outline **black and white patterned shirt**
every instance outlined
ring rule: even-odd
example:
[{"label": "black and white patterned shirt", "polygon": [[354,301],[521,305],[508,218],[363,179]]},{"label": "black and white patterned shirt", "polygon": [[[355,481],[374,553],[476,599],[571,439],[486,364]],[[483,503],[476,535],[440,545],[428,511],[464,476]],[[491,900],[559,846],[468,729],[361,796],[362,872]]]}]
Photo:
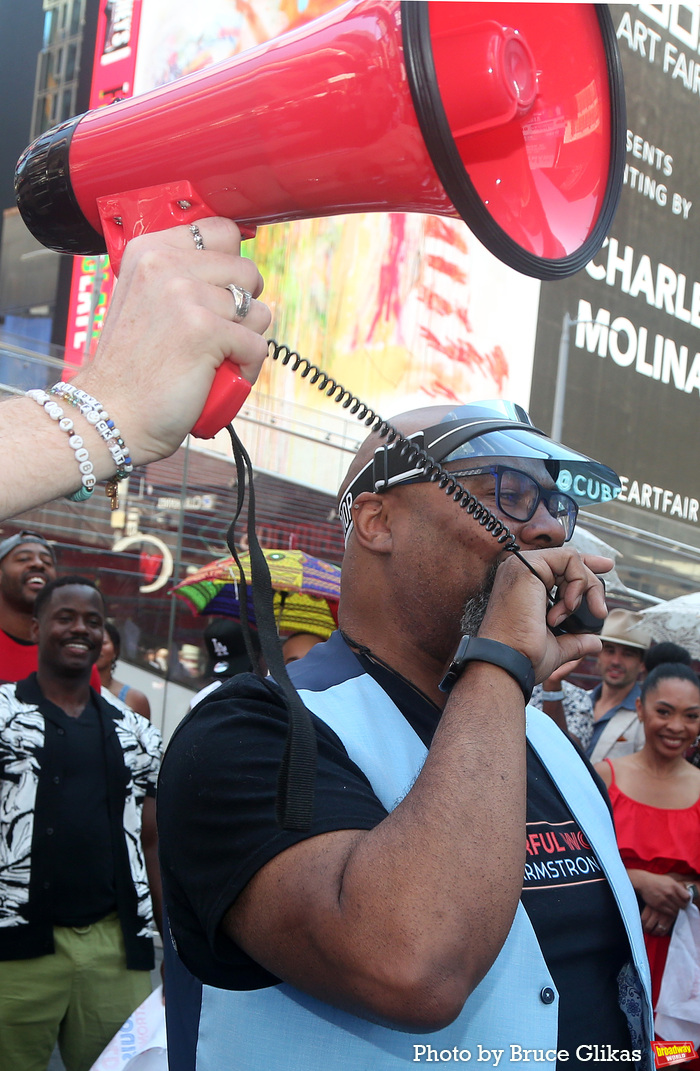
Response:
[{"label": "black and white patterned shirt", "polygon": [[[588,692],[565,680],[560,683],[564,694],[562,704],[568,731],[578,738],[583,749],[587,748],[593,734],[594,721],[593,716],[593,705]],[[529,703],[541,710],[543,685],[536,685]]]},{"label": "black and white patterned shirt", "polygon": [[[53,952],[53,924],[75,924],[56,915],[57,888],[69,886],[65,869],[82,864],[69,852],[54,850],[58,841],[70,847],[72,835],[79,846],[83,825],[88,826],[93,816],[87,808],[82,817],[72,812],[70,829],[59,825],[66,812],[66,775],[72,768],[75,785],[75,757],[68,750],[72,727],[80,719],[72,719],[43,696],[34,673],[20,682],[0,686],[0,960],[32,957]],[[88,707],[93,731],[93,752],[99,756],[98,768],[85,772],[101,796],[106,845],[100,862],[105,871],[106,907],[118,911],[124,936],[129,968],[151,970],[155,925],[141,837],[143,803],[146,796],[154,796],[162,753],[161,735],[151,723],[114,697],[109,702],[91,690]]]}]

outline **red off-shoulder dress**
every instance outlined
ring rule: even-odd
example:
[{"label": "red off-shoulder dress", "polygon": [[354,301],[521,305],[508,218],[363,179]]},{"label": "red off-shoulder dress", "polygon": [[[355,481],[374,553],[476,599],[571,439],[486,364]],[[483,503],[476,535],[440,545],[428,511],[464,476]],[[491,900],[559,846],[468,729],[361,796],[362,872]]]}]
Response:
[{"label": "red off-shoulder dress", "polygon": [[[700,874],[700,799],[690,807],[678,809],[663,809],[638,802],[623,794],[616,784],[613,764],[606,759],[611,768],[612,782],[608,790],[613,808],[617,838],[622,859],[626,868],[643,870],[657,874],[673,873],[695,875]],[[645,933],[644,937],[651,970],[653,1006],[657,1002],[671,935],[658,936]]]}]

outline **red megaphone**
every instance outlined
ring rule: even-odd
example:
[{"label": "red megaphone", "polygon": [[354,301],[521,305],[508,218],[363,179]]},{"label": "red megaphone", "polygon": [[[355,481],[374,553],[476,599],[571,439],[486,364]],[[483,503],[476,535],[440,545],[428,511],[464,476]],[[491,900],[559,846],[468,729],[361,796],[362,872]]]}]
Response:
[{"label": "red megaphone", "polygon": [[[614,29],[607,7],[584,4],[453,3],[440,0],[359,0],[338,8],[298,30],[156,90],[76,117],[43,134],[21,155],[16,174],[17,199],[24,221],[40,242],[60,252],[95,255],[107,251],[116,272],[125,242],[135,235],[213,215],[232,217],[249,237],[259,224],[362,211],[421,212],[461,217],[489,250],[518,271],[543,279],[563,278],[581,269],[598,250],[610,226],[622,186],[625,122],[623,85]],[[237,411],[247,391],[241,379],[231,395],[231,372],[221,368],[194,434],[214,435]]]}]

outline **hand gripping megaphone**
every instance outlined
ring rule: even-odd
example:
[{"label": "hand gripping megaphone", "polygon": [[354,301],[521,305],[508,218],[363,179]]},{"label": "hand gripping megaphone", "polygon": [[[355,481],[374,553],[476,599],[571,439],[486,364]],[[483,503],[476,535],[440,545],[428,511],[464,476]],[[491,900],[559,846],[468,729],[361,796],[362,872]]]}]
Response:
[{"label": "hand gripping megaphone", "polygon": [[[288,34],[148,93],[75,117],[41,135],[19,158],[15,182],[18,205],[28,227],[42,244],[64,253],[95,255],[107,252],[116,272],[125,243],[134,236],[218,214],[234,219],[248,237],[260,224],[356,212],[417,212],[461,217],[489,251],[520,272],[545,280],[563,278],[579,270],[598,252],[612,221],[622,187],[625,120],[623,81],[612,20],[606,5],[454,2],[436,0],[354,0]],[[244,400],[248,385],[224,361],[194,432],[208,438],[229,422]]]}]

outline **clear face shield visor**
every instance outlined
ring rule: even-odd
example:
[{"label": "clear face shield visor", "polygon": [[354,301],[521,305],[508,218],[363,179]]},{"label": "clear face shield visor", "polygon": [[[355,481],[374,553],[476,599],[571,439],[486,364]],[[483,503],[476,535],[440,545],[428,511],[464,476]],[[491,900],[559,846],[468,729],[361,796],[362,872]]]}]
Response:
[{"label": "clear face shield visor", "polygon": [[[404,442],[387,443],[379,447],[372,458],[349,484],[340,501],[339,512],[347,540],[352,527],[352,506],[358,495],[366,491],[379,493],[410,482],[424,482],[435,477],[434,462],[442,466],[450,462],[460,462],[458,473],[494,471],[500,503],[506,503],[513,498],[514,477],[510,477],[510,486],[498,472],[500,459],[522,458],[542,462],[562,497],[547,502],[547,509],[563,523],[567,540],[571,536],[579,507],[612,500],[620,493],[621,485],[617,474],[607,466],[555,442],[534,426],[525,410],[513,403],[500,400],[455,408],[438,424],[407,436]],[[514,507],[521,515],[515,516],[506,509],[501,510],[505,516],[522,520],[523,504]],[[540,497],[549,497],[549,491],[539,487]],[[511,463],[507,470],[518,472]],[[565,500],[570,499],[573,505],[569,507]]]}]

